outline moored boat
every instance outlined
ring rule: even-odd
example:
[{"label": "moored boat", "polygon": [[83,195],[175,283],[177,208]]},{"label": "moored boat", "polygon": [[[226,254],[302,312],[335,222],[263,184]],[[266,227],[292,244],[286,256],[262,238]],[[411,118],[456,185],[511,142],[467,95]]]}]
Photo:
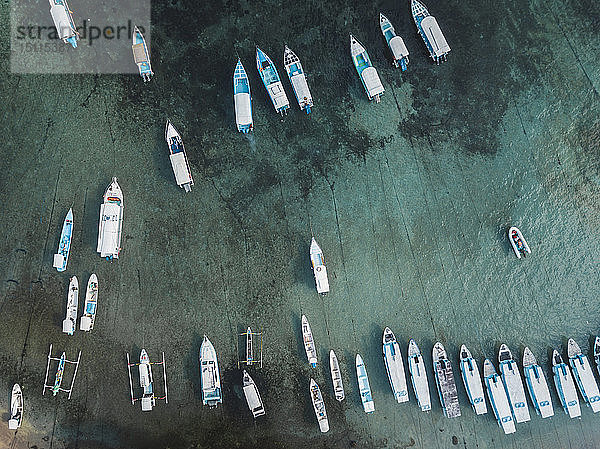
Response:
[{"label": "moored boat", "polygon": [[115,176],[113,177],[111,183],[106,190],[103,199],[103,203],[100,208],[99,230],[98,235],[97,251],[101,257],[108,259],[106,260],[118,259],[121,248],[120,246],[122,230],[123,212],[123,194]]},{"label": "moored boat", "polygon": [[562,357],[555,349],[553,352],[552,360],[555,386],[561,403],[566,414],[571,418],[581,417],[581,411],[579,401],[575,387],[575,384],[568,365],[564,363]]},{"label": "moored boat", "polygon": [[151,411],[156,404],[153,387],[153,379],[151,363],[148,355],[145,349],[142,349],[140,355],[140,362],[138,366],[139,373],[140,385],[143,390],[143,394],[141,400],[141,407],[142,411]]},{"label": "moored boat", "polygon": [[517,227],[513,226],[508,229],[508,238],[514,251],[517,258],[525,257],[527,254],[531,254],[531,251],[520,230]]},{"label": "moored boat", "polygon": [[150,57],[148,48],[145,39],[143,35],[137,26],[135,26],[132,35],[132,48],[134,60],[135,63],[138,67],[140,75],[145,82],[149,81],[154,74],[151,67]]},{"label": "moored boat", "polygon": [[427,411],[431,410],[431,400],[426,370],[422,355],[414,339],[409,340],[408,353],[408,364],[412,383],[417,401],[418,404],[422,411]]},{"label": "moored boat", "polygon": [[572,369],[574,377],[580,392],[585,402],[590,406],[594,413],[600,412],[600,392],[593,373],[591,365],[586,355],[583,354],[579,346],[573,339],[568,339],[568,351],[569,363]]},{"label": "moored boat", "polygon": [[62,326],[63,332],[69,335],[73,335],[76,325],[77,314],[78,304],[78,300],[79,286],[77,277],[73,276],[70,280],[69,288],[68,292],[67,301],[66,317],[63,321]]},{"label": "moored boat", "polygon": [[522,379],[516,362],[513,358],[512,354],[507,345],[502,344],[500,348],[498,357],[499,367],[509,400],[513,414],[517,423],[526,422],[530,420],[530,415],[527,404]]},{"label": "moored boat", "polygon": [[490,403],[498,424],[505,434],[510,434],[516,432],[515,422],[512,415],[509,400],[505,388],[501,378],[497,373],[492,363],[489,359],[485,359],[483,367],[483,375]]},{"label": "moored boat", "polygon": [[417,0],[411,0],[411,10],[416,27],[418,32],[421,36],[434,62],[439,63],[446,61],[450,48],[435,18],[428,11],[424,4]]},{"label": "moored boat", "polygon": [[168,145],[170,155],[169,155],[171,164],[177,185],[185,190],[185,192],[190,192],[191,188],[194,184],[184,146],[181,136],[169,120],[166,121],[165,138]]},{"label": "moored boat", "polygon": [[73,19],[71,10],[70,10],[66,0],[49,0],[50,8],[50,12],[59,38],[65,43],[71,44],[73,48],[77,48],[77,42],[80,37]]},{"label": "moored boat", "polygon": [[487,406],[485,400],[482,382],[480,372],[477,364],[471,353],[463,343],[460,349],[460,366],[461,374],[467,395],[474,411],[477,415],[486,414],[487,412]]},{"label": "moored boat", "polygon": [[276,68],[269,56],[258,47],[256,49],[256,59],[258,72],[269,95],[276,111],[281,114],[286,113],[289,108],[289,102]]},{"label": "moored boat", "polygon": [[61,386],[63,378],[66,358],[66,354],[67,353],[63,352],[58,362],[57,370],[54,384],[52,388],[53,396],[56,396],[61,389]]},{"label": "moored boat", "polygon": [[375,99],[376,103],[380,103],[380,97],[385,91],[378,74],[377,71],[373,65],[366,50],[353,35],[350,35],[350,51],[353,63],[355,67],[367,94],[369,100]]},{"label": "moored boat", "polygon": [[215,407],[220,403],[222,403],[222,396],[220,376],[215,348],[206,335],[204,335],[203,341],[201,346],[199,359],[200,363],[200,367],[202,394],[203,405],[207,405],[211,407]]},{"label": "moored boat", "polygon": [[246,370],[243,370],[243,389],[246,400],[249,408],[252,413],[254,418],[260,416],[265,415],[264,405],[258,390],[254,381],[251,377]]},{"label": "moored boat", "polygon": [[324,433],[328,432],[329,428],[328,420],[326,410],[321,391],[317,383],[311,377],[310,382],[310,391],[311,399],[321,432]]},{"label": "moored boat", "polygon": [[333,349],[330,352],[330,370],[332,378],[334,392],[336,400],[340,401],[344,400],[345,396],[341,373],[337,357]]},{"label": "moored boat", "polygon": [[233,80],[234,104],[235,109],[236,123],[238,131],[244,133],[248,133],[253,129],[253,125],[251,101],[251,94],[249,81],[245,70],[239,58],[234,71]]},{"label": "moored boat", "polygon": [[393,63],[395,67],[401,67],[402,71],[405,71],[409,62],[409,52],[403,40],[400,36],[397,36],[393,26],[386,16],[380,13],[380,27],[383,35],[393,56]]},{"label": "moored boat", "polygon": [[311,367],[315,368],[317,364],[317,354],[316,347],[311,329],[308,321],[305,315],[302,315],[302,329],[303,341],[308,361],[310,363]]},{"label": "moored boat", "polygon": [[303,68],[297,55],[290,49],[286,45],[284,51],[284,65],[294,92],[298,102],[300,109],[309,114],[313,105],[313,100],[308,86]]},{"label": "moored boat", "polygon": [[395,399],[398,403],[407,402],[409,399],[405,371],[402,356],[399,345],[394,334],[389,327],[385,327],[383,334],[383,357],[391,388]]},{"label": "moored boat", "polygon": [[80,321],[80,330],[85,331],[90,331],[93,329],[97,311],[98,283],[97,276],[92,273],[89,279],[87,285],[83,314]]},{"label": "moored boat", "polygon": [[62,272],[66,270],[71,245],[73,226],[73,214],[72,209],[69,209],[63,223],[58,249],[58,252],[54,256],[53,265],[57,270],[58,272]]},{"label": "moored boat", "polygon": [[316,284],[317,292],[323,295],[327,294],[329,291],[329,286],[326,267],[322,250],[313,237],[311,241],[310,250],[310,257]]},{"label": "moored boat", "polygon": [[537,413],[543,418],[554,416],[554,412],[551,398],[545,375],[530,349],[525,346],[523,357],[523,368],[527,386],[532,402]]},{"label": "moored boat", "polygon": [[10,411],[10,417],[8,422],[8,426],[9,430],[15,430],[21,427],[22,422],[23,418],[23,396],[22,391],[19,384],[14,384],[11,394]]},{"label": "moored boat", "polygon": [[433,368],[440,401],[444,414],[448,418],[453,418],[461,416],[460,405],[459,405],[457,389],[451,364],[444,347],[440,342],[436,342],[433,348],[432,352]]},{"label": "moored boat", "polygon": [[365,413],[373,413],[375,409],[370,386],[366,369],[362,358],[359,353],[356,356],[356,369],[358,381],[359,391],[361,399]]},{"label": "moored boat", "polygon": [[598,335],[595,339],[594,348],[594,356],[598,372],[599,372],[600,375],[600,338]]}]

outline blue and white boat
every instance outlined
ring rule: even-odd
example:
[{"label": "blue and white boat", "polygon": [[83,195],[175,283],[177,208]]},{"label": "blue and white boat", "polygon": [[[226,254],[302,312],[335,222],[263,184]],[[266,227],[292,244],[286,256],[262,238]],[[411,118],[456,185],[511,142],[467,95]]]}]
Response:
[{"label": "blue and white boat", "polygon": [[71,44],[73,48],[76,48],[79,37],[72,15],[66,0],[49,0],[50,8],[50,12],[59,38],[65,43]]},{"label": "blue and white boat", "polygon": [[251,94],[249,81],[245,70],[239,58],[234,71],[233,80],[234,104],[235,108],[236,124],[238,131],[244,133],[248,133],[253,130],[253,125],[251,101]]},{"label": "blue and white boat", "polygon": [[501,378],[497,373],[492,363],[489,359],[485,359],[483,367],[483,372],[484,380],[488,394],[488,398],[499,426],[501,427],[505,434],[510,434],[516,432],[515,422],[513,418],[509,401],[504,385]]},{"label": "blue and white boat", "polygon": [[475,360],[470,352],[463,343],[460,350],[460,366],[461,374],[468,397],[474,411],[478,415],[487,414],[487,409],[484,394],[482,382],[479,369]]},{"label": "blue and white boat", "polygon": [[140,75],[145,82],[149,81],[154,74],[151,67],[150,57],[148,48],[145,39],[143,35],[137,26],[135,26],[132,35],[132,49],[135,63],[138,67]]},{"label": "blue and white boat", "polygon": [[356,356],[356,369],[358,381],[359,390],[363,407],[365,413],[373,413],[375,409],[370,386],[368,379],[367,372],[362,358],[359,353]]},{"label": "blue and white boat", "polygon": [[380,97],[384,92],[385,90],[378,75],[377,70],[373,66],[366,50],[351,34],[350,37],[350,51],[353,63],[355,67],[367,94],[369,100],[375,99],[376,103],[380,103]]},{"label": "blue and white boat", "polygon": [[433,348],[432,355],[434,373],[440,401],[444,414],[448,418],[453,418],[461,416],[460,405],[459,405],[457,389],[454,377],[452,366],[444,347],[441,342],[436,342]]},{"label": "blue and white boat", "polygon": [[284,55],[284,66],[289,78],[301,111],[302,110],[309,114],[313,105],[313,101],[302,65],[298,57],[292,50],[285,46]]},{"label": "blue and white boat", "polygon": [[78,301],[79,285],[77,277],[73,276],[70,281],[67,299],[66,316],[63,321],[62,328],[63,332],[69,335],[73,335],[74,331],[76,327],[77,312],[78,308]]},{"label": "blue and white boat", "polygon": [[431,410],[431,400],[428,383],[427,375],[423,358],[421,352],[413,338],[409,341],[408,352],[408,363],[411,379],[417,402],[422,411],[427,411]]},{"label": "blue and white boat", "polygon": [[167,120],[165,130],[165,139],[168,145],[170,162],[174,173],[177,185],[185,190],[185,192],[190,192],[191,188],[194,184],[185,149],[182,138],[176,129],[169,120]]},{"label": "blue and white boat", "polygon": [[530,414],[528,408],[522,379],[516,362],[513,358],[512,354],[507,345],[502,344],[500,348],[498,357],[499,363],[499,367],[509,400],[513,414],[517,423],[526,422],[530,420]]},{"label": "blue and white boat", "polygon": [[592,409],[595,414],[600,410],[600,392],[593,373],[591,365],[587,357],[582,352],[579,346],[573,339],[568,339],[568,351],[569,363],[573,371],[574,377],[580,392],[584,400]]},{"label": "blue and white boat", "polygon": [[98,286],[98,280],[96,274],[92,273],[88,281],[84,305],[84,312],[80,322],[80,330],[85,331],[90,331],[93,329],[97,312]]},{"label": "blue and white boat", "polygon": [[54,256],[53,265],[57,270],[58,272],[62,272],[66,270],[71,245],[73,225],[73,212],[70,208],[64,220],[60,239],[58,247],[58,251]]},{"label": "blue and white boat", "polygon": [[398,403],[407,402],[409,398],[403,360],[399,345],[394,334],[389,327],[386,327],[383,333],[383,357],[391,388],[395,398]]},{"label": "blue and white boat", "polygon": [[286,113],[289,108],[289,102],[276,68],[271,59],[258,46],[256,49],[256,58],[257,68],[260,76],[270,97],[276,112],[282,114]]},{"label": "blue and white boat", "polygon": [[402,71],[406,71],[409,60],[409,52],[403,40],[400,36],[397,36],[393,26],[386,16],[380,13],[380,27],[383,35],[393,56],[393,63],[395,67],[401,67]]},{"label": "blue and white boat", "polygon": [[552,358],[554,378],[555,385],[562,405],[565,412],[571,418],[581,417],[581,412],[580,405],[576,390],[574,381],[568,365],[564,362],[558,351],[554,350]]},{"label": "blue and white boat", "polygon": [[326,266],[325,264],[323,252],[313,236],[311,240],[310,251],[309,249],[311,262],[315,279],[317,292],[322,295],[326,295],[329,291],[329,285]]},{"label": "blue and white boat", "polygon": [[138,365],[140,384],[143,390],[143,394],[141,400],[141,407],[142,411],[151,411],[156,404],[156,399],[154,394],[153,385],[152,364],[145,349],[142,349],[140,355],[140,362]]},{"label": "blue and white boat", "polygon": [[425,6],[417,0],[411,0],[411,10],[418,32],[421,36],[432,58],[437,64],[446,61],[450,48],[435,18],[430,14]]},{"label": "blue and white boat", "polygon": [[199,356],[201,380],[202,396],[203,405],[207,405],[210,407],[215,407],[222,402],[222,394],[220,376],[218,365],[216,352],[214,347],[205,334],[203,340],[200,350],[200,356]]},{"label": "blue and white boat", "polygon": [[525,346],[523,357],[523,368],[527,386],[531,399],[537,414],[544,418],[553,416],[554,412],[550,394],[545,375],[530,349]]}]

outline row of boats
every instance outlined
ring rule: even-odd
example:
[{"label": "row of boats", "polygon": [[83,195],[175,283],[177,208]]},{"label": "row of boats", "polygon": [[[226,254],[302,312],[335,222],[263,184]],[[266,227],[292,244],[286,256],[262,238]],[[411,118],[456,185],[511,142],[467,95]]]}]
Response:
[{"label": "row of boats", "polygon": [[[80,330],[89,332],[93,329],[97,311],[98,287],[98,280],[96,274],[92,273],[89,278],[87,285],[84,305],[83,314],[80,320]],[[78,310],[79,284],[77,277],[73,276],[70,280],[67,298],[66,316],[62,324],[62,328],[63,332],[69,335],[73,335],[76,327],[77,313]]]}]

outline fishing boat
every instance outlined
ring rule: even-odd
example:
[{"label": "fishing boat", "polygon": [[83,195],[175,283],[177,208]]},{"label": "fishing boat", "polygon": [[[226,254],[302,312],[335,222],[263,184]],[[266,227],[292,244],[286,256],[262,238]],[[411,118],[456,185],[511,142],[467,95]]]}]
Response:
[{"label": "fishing boat", "polygon": [[327,294],[329,291],[329,286],[326,267],[322,250],[313,237],[311,241],[310,250],[310,257],[316,284],[317,292],[323,295]]},{"label": "fishing boat", "polygon": [[300,109],[309,114],[313,105],[313,100],[307,82],[303,68],[297,55],[286,45],[284,51],[284,65],[294,92],[298,102]]},{"label": "fishing boat", "polygon": [[76,48],[79,37],[72,15],[66,0],[49,0],[50,8],[50,12],[59,38],[65,43],[71,44],[73,48]]},{"label": "fishing boat", "polygon": [[509,240],[517,258],[525,257],[527,254],[531,254],[530,249],[521,232],[517,227],[511,226],[508,231],[508,236]]},{"label": "fishing boat", "polygon": [[97,251],[101,257],[108,259],[106,260],[118,259],[121,248],[120,247],[123,217],[123,194],[115,176],[113,177],[111,183],[106,190],[103,199],[103,203],[100,208],[100,214]]},{"label": "fishing boat", "polygon": [[398,403],[407,402],[409,399],[406,378],[401,351],[394,334],[389,327],[385,327],[383,334],[383,357],[391,388],[395,399]]},{"label": "fishing boat", "polygon": [[553,416],[554,412],[551,398],[546,378],[541,368],[530,349],[525,347],[523,357],[523,368],[527,386],[531,399],[537,414],[544,418]]},{"label": "fishing boat", "polygon": [[337,357],[334,350],[330,350],[330,370],[332,378],[334,392],[336,400],[340,401],[344,400],[345,396],[341,373]]},{"label": "fishing boat", "polygon": [[246,370],[243,370],[243,389],[246,400],[249,408],[252,413],[254,418],[260,416],[265,415],[265,411],[263,403],[261,397],[254,381],[251,377]]},{"label": "fishing boat", "polygon": [[208,405],[211,407],[215,407],[220,403],[222,403],[222,397],[221,384],[216,352],[212,344],[205,334],[200,351],[201,380],[203,405]]},{"label": "fishing boat", "polygon": [[302,331],[303,339],[306,355],[311,367],[315,368],[317,364],[317,354],[316,347],[314,341],[312,332],[308,321],[305,315],[302,315]]},{"label": "fishing boat", "polygon": [[519,370],[516,362],[513,358],[512,354],[506,344],[501,344],[498,357],[499,367],[509,400],[513,414],[517,423],[526,422],[530,420],[530,414],[528,408],[523,384]]},{"label": "fishing boat", "polygon": [[76,325],[77,314],[78,304],[78,300],[79,286],[77,277],[73,276],[70,281],[67,299],[66,317],[63,321],[62,328],[63,328],[63,332],[69,335],[73,335]]},{"label": "fishing boat", "polygon": [[148,48],[145,39],[143,35],[137,26],[134,26],[134,29],[132,37],[132,48],[134,60],[135,63],[138,67],[140,75],[145,82],[149,81],[154,74],[151,67],[150,57]]},{"label": "fishing boat", "polygon": [[515,433],[516,429],[508,397],[503,383],[501,378],[497,373],[492,363],[489,359],[485,359],[483,367],[483,372],[484,380],[488,394],[488,398],[499,426],[502,428],[505,434]]},{"label": "fishing boat", "polygon": [[599,372],[600,375],[600,338],[598,335],[595,339],[594,348],[594,356],[598,372]]},{"label": "fishing boat", "polygon": [[350,34],[350,51],[353,63],[355,67],[367,94],[369,100],[375,99],[376,103],[380,103],[380,97],[385,91],[376,69],[372,64],[368,54],[364,47]]},{"label": "fishing boat", "polygon": [[270,97],[276,112],[282,114],[286,113],[289,108],[289,102],[276,68],[271,59],[258,46],[256,49],[256,56],[257,68],[260,76]]},{"label": "fishing boat", "polygon": [[313,406],[318,422],[321,432],[325,433],[329,431],[329,425],[325,405],[323,399],[322,394],[319,387],[312,377],[310,380],[310,390],[311,398]]},{"label": "fishing boat", "polygon": [[80,330],[85,331],[91,331],[93,328],[97,311],[98,285],[97,275],[91,274],[87,285],[83,315],[80,321]]},{"label": "fishing boat", "polygon": [[411,9],[414,21],[418,32],[421,36],[434,62],[439,63],[446,61],[450,48],[436,20],[428,11],[424,4],[417,0],[411,0]]},{"label": "fishing boat", "polygon": [[61,386],[63,378],[66,358],[65,352],[63,352],[58,362],[57,370],[54,384],[52,388],[53,396],[56,396],[61,389]]},{"label": "fishing boat", "polygon": [[562,405],[565,412],[571,418],[581,417],[581,410],[573,378],[568,365],[564,362],[558,351],[554,350],[553,353],[552,360],[555,385]]},{"label": "fishing boat", "polygon": [[153,377],[151,363],[148,355],[145,349],[142,349],[140,355],[140,362],[138,366],[139,371],[140,385],[143,390],[143,395],[141,399],[141,407],[142,411],[151,411],[154,406],[156,405],[153,387]]},{"label": "fishing boat", "polygon": [[403,40],[400,36],[397,36],[393,26],[386,16],[380,13],[380,27],[383,35],[393,56],[393,64],[396,68],[401,67],[402,71],[406,71],[409,60],[409,52]]},{"label": "fishing boat", "polygon": [[453,418],[461,416],[460,405],[459,405],[457,389],[451,364],[444,347],[440,342],[436,342],[432,350],[433,368],[440,401],[444,414],[448,418]]},{"label": "fishing boat", "polygon": [[23,398],[22,391],[19,384],[14,384],[11,395],[10,412],[10,417],[8,422],[8,426],[9,430],[15,430],[21,427],[23,416]]},{"label": "fishing boat", "polygon": [[418,404],[422,411],[427,411],[431,410],[431,401],[427,376],[423,358],[421,352],[413,338],[409,341],[408,352],[408,364],[413,387]]},{"label": "fishing boat", "polygon": [[190,192],[191,188],[194,184],[183,142],[181,136],[169,120],[166,121],[165,138],[168,145],[171,165],[174,173],[177,185],[185,190],[185,192]]},{"label": "fishing boat", "polygon": [[356,356],[356,369],[358,381],[359,391],[364,411],[369,414],[374,412],[375,409],[370,386],[365,365],[361,356],[358,353]]},{"label": "fishing boat", "polygon": [[244,133],[248,133],[253,129],[253,125],[251,101],[251,94],[249,81],[245,70],[239,58],[234,71],[233,80],[234,104],[235,109],[236,123],[238,131]]},{"label": "fishing boat", "polygon": [[461,374],[467,395],[474,411],[478,415],[486,414],[487,410],[481,377],[477,364],[471,353],[463,343],[460,349],[460,366]]},{"label": "fishing boat", "polygon": [[568,339],[568,350],[569,363],[572,369],[574,377],[580,392],[585,402],[590,406],[594,413],[600,412],[600,392],[593,373],[591,365],[586,355],[583,354],[579,346],[573,339]]},{"label": "fishing boat", "polygon": [[73,216],[72,209],[69,210],[64,220],[59,243],[58,251],[54,256],[53,265],[57,270],[58,272],[62,272],[66,270],[70,249],[72,236],[73,224]]}]

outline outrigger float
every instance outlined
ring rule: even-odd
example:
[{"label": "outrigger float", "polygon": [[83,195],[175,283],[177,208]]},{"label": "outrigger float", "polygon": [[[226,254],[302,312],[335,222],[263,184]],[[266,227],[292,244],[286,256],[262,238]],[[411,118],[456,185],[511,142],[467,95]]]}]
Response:
[{"label": "outrigger float", "polygon": [[15,430],[21,427],[22,422],[23,418],[23,396],[21,388],[18,384],[14,384],[11,394],[10,417],[8,422],[8,426],[9,430]]},{"label": "outrigger float", "polygon": [[594,413],[600,412],[600,392],[587,356],[584,355],[578,345],[573,339],[568,339],[568,351],[569,363],[572,369],[574,377],[580,392],[584,400],[591,408]]},{"label": "outrigger float", "polygon": [[527,386],[531,399],[537,414],[544,418],[550,417],[554,415],[553,407],[549,389],[546,378],[541,368],[533,354],[529,348],[525,346],[523,357],[523,368]]},{"label": "outrigger float", "polygon": [[[263,341],[262,332],[252,332],[252,330],[249,326],[245,332],[238,335],[238,358],[239,356],[239,337],[245,338],[245,354],[244,352],[245,360],[238,360],[238,369],[240,366],[240,364],[244,364],[248,366],[258,364],[262,369],[263,359]],[[255,338],[257,338],[259,343],[259,353],[255,355],[254,342]]]},{"label": "outrigger float", "polygon": [[57,269],[58,272],[64,272],[66,269],[71,245],[73,226],[73,212],[70,208],[64,220],[59,243],[58,251],[54,256],[53,263],[53,267]]},{"label": "outrigger float", "polygon": [[477,364],[471,353],[463,343],[460,349],[460,366],[461,374],[468,397],[474,411],[478,415],[486,414],[487,410],[481,377]]},{"label": "outrigger float", "polygon": [[203,340],[200,350],[200,354],[199,358],[203,405],[207,405],[210,407],[215,407],[222,402],[222,394],[220,376],[218,365],[216,352],[212,344],[205,334]]},{"label": "outrigger float", "polygon": [[552,360],[555,385],[562,405],[565,412],[571,418],[581,417],[581,410],[575,387],[575,384],[568,365],[564,363],[562,358],[558,351],[554,350],[553,353]]},{"label": "outrigger float", "polygon": [[411,379],[417,402],[422,411],[431,411],[431,397],[430,397],[428,381],[423,358],[421,352],[413,338],[409,341],[408,352],[408,363]]},{"label": "outrigger float", "polygon": [[483,367],[483,372],[484,380],[488,394],[488,398],[499,426],[507,434],[515,433],[516,429],[508,397],[503,383],[501,378],[497,373],[492,363],[489,359],[485,359]]},{"label": "outrigger float", "polygon": [[326,410],[321,391],[317,383],[311,377],[310,382],[310,389],[311,399],[321,432],[324,433],[328,432],[329,426]]},{"label": "outrigger float", "polygon": [[353,35],[350,35],[350,51],[353,63],[355,67],[370,101],[371,100],[375,99],[376,104],[380,102],[380,97],[385,91],[376,69],[373,66],[366,50]]},{"label": "outrigger float", "polygon": [[511,226],[508,231],[508,236],[509,240],[517,258],[521,259],[521,254],[524,258],[527,254],[531,254],[531,251],[520,230],[517,227]]},{"label": "outrigger float", "polygon": [[375,409],[370,386],[366,369],[362,358],[359,353],[356,356],[356,369],[358,381],[359,391],[364,411],[368,414],[373,413]]},{"label": "outrigger float", "polygon": [[380,25],[381,31],[387,43],[393,57],[393,64],[396,68],[401,67],[402,71],[406,71],[409,61],[409,52],[403,40],[400,36],[397,36],[393,26],[386,16],[380,13]]},{"label": "outrigger float", "polygon": [[457,389],[451,364],[444,347],[440,342],[436,342],[433,348],[432,355],[435,378],[441,405],[445,416],[448,418],[453,418],[461,416],[460,405],[459,405]]},{"label": "outrigger float", "polygon": [[513,415],[517,423],[530,421],[530,415],[526,400],[525,393],[520,373],[516,362],[513,358],[512,354],[506,344],[501,344],[498,357],[499,367],[509,400]]},{"label": "outrigger float", "polygon": [[145,82],[150,81],[150,80],[154,74],[151,67],[150,57],[148,48],[145,39],[143,35],[137,26],[134,26],[132,38],[132,48],[134,60],[135,63],[138,67],[140,75]]},{"label": "outrigger float", "polygon": [[[156,400],[165,400],[165,403],[168,403],[168,393],[167,386],[166,365],[164,353],[162,351],[162,361],[158,362],[151,362],[146,350],[142,348],[140,355],[140,363],[131,363],[129,353],[127,353],[127,361],[130,389],[130,398],[133,405],[137,401],[141,401],[141,411],[151,411],[156,404]],[[163,370],[164,392],[164,396],[159,397],[155,395],[154,384],[152,369],[152,365],[162,365]],[[137,397],[134,396],[131,368],[138,365],[139,383],[142,390],[142,395]]]},{"label": "outrigger float", "polygon": [[284,65],[301,111],[306,111],[306,114],[310,114],[313,104],[313,100],[308,86],[303,68],[298,57],[292,50],[285,46],[284,53]]},{"label": "outrigger float", "polygon": [[85,331],[91,331],[94,326],[97,310],[98,288],[98,282],[96,274],[91,274],[87,284],[83,315],[80,321],[80,330]]},{"label": "outrigger float", "polygon": [[411,0],[411,9],[414,21],[418,32],[421,36],[434,62],[438,64],[447,60],[447,55],[451,50],[435,18],[428,11],[424,4],[416,0]]},{"label": "outrigger float", "polygon": [[341,401],[345,399],[345,395],[341,373],[338,360],[336,355],[333,349],[330,352],[330,370],[332,378],[334,392],[336,400]]},{"label": "outrigger float", "polygon": [[265,411],[263,403],[261,397],[254,381],[251,377],[246,370],[243,370],[243,389],[247,404],[254,417],[255,418],[259,416],[265,415]]},{"label": "outrigger float", "polygon": [[115,176],[111,183],[106,190],[103,199],[103,203],[100,208],[100,213],[97,252],[107,260],[118,259],[121,248],[120,247],[123,217],[123,194]]},{"label": "outrigger float", "polygon": [[251,101],[251,94],[249,81],[245,70],[239,58],[234,70],[233,81],[234,102],[236,121],[236,125],[239,132],[248,133],[253,130],[253,125]]},{"label": "outrigger float", "polygon": [[[76,361],[71,361],[67,359],[64,351],[60,357],[61,358],[52,357],[52,344],[50,344],[47,366],[44,383],[43,394],[44,396],[46,389],[51,389],[54,397],[61,391],[67,393],[70,400],[80,361],[81,353],[80,350]],[[70,389],[65,389],[61,388],[66,364],[71,364],[75,365],[74,373],[71,382]],[[50,365],[51,361],[57,361],[58,363],[54,384],[50,385],[47,384]]]},{"label": "outrigger float", "polygon": [[317,292],[323,295],[327,294],[329,291],[329,286],[326,267],[322,250],[313,237],[311,241],[310,250],[310,257],[316,284]]},{"label": "outrigger float", "polygon": [[277,112],[283,115],[289,108],[289,102],[276,68],[271,59],[258,46],[256,49],[256,60],[258,72],[269,95],[276,111]]},{"label": "outrigger float", "polygon": [[184,146],[181,136],[169,120],[166,121],[165,137],[169,150],[169,157],[177,185],[185,190],[185,192],[190,192],[191,188],[194,184]]},{"label": "outrigger float", "polygon": [[73,276],[70,281],[67,298],[66,318],[63,320],[62,327],[62,332],[72,336],[77,325],[76,324],[78,305],[78,301],[79,285],[77,277]]},{"label": "outrigger float", "polygon": [[390,385],[396,401],[400,403],[409,401],[406,377],[403,362],[403,360],[399,345],[394,334],[389,327],[385,327],[383,334],[383,356]]},{"label": "outrigger float", "polygon": [[317,353],[315,344],[312,332],[308,321],[305,315],[303,315],[301,320],[302,324],[302,329],[303,341],[308,361],[310,363],[311,367],[315,368],[317,364]]},{"label": "outrigger float", "polygon": [[71,44],[73,48],[76,48],[79,37],[72,15],[66,0],[49,0],[50,8],[50,12],[59,37],[63,42]]}]

